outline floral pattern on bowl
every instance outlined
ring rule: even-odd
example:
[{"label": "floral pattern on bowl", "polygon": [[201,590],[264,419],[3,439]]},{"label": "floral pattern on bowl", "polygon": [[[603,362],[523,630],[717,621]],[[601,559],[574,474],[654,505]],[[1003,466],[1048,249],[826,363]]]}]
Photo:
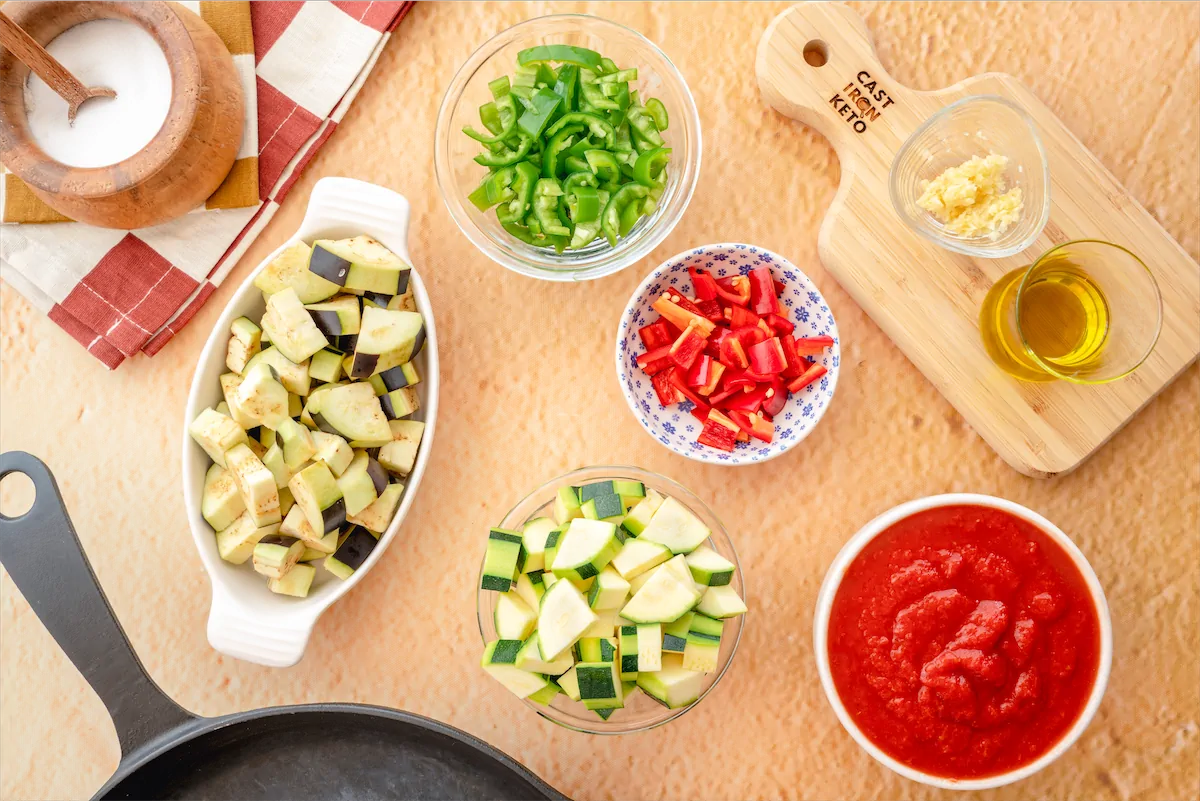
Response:
[{"label": "floral pattern on bowl", "polygon": [[[624,310],[617,333],[616,362],[618,381],[635,417],[652,437],[677,454],[706,463],[732,465],[754,464],[777,457],[799,443],[814,429],[831,402],[837,382],[840,360],[840,341],[831,308],[810,279],[786,259],[767,250],[744,244],[715,244],[691,249],[668,260],[643,281]],[[663,409],[646,374],[636,365],[636,357],[645,350],[637,331],[660,317],[650,306],[663,292],[673,288],[690,297],[693,293],[688,267],[700,267],[718,278],[748,273],[760,264],[769,266],[774,277],[786,285],[780,298],[796,328],[795,337],[832,336],[835,344],[813,359],[827,368],[827,375],[790,397],[783,411],[775,417],[774,442],[739,442],[731,454],[696,442],[703,424],[690,414],[693,404],[688,400]]]}]

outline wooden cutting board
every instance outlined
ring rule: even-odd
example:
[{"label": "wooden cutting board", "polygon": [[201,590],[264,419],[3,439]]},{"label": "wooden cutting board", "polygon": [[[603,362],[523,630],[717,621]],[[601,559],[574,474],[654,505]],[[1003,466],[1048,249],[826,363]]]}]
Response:
[{"label": "wooden cutting board", "polygon": [[[1013,77],[1003,74],[981,74],[935,92],[914,91],[895,82],[879,64],[867,26],[859,16],[841,3],[814,2],[793,7],[776,18],[762,35],[756,61],[758,83],[766,101],[778,111],[813,127],[832,142],[841,162],[841,183],[819,233],[819,252],[825,267],[1004,460],[1026,476],[1047,477],[1069,472],[1100,447],[1200,354],[1200,268],[1039,99]],[[995,280],[1058,244],[1078,238],[1098,238],[1124,245],[1144,259],[1159,283],[1164,305],[1162,334],[1149,358],[1132,376],[1104,386],[1081,386],[1062,381],[1035,384],[1016,381],[996,367],[984,350],[978,331],[978,309]],[[888,194],[889,171],[894,155],[914,130],[940,109],[968,95],[997,94],[1022,105],[1034,119],[1047,151],[1052,181],[1052,207],[1049,223],[1035,244],[1022,254],[1005,259],[979,259],[946,251],[910,230],[893,209]],[[868,101],[842,107],[854,88]]]}]

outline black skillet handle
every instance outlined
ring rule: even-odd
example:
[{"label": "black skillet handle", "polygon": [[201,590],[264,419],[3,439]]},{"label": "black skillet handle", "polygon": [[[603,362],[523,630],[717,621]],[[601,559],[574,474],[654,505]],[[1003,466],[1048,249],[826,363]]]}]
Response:
[{"label": "black skillet handle", "polygon": [[44,463],[26,452],[0,453],[0,479],[11,473],[23,473],[32,480],[37,495],[30,511],[12,519],[0,514],[0,561],[46,628],[107,707],[116,728],[123,756],[129,754],[147,741],[196,718],[174,703],[149,677],[129,643],[95,577],[70,520],[54,478]]}]

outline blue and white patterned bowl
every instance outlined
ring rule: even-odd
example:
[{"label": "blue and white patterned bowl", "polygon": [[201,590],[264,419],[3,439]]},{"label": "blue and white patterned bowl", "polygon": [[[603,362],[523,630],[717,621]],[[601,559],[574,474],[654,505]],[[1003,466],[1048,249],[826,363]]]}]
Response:
[{"label": "blue and white patterned bowl", "polygon": [[[812,281],[786,259],[765,249],[743,244],[714,244],[685,251],[664,263],[642,282],[625,309],[617,332],[616,355],[617,378],[633,413],[651,437],[679,455],[702,462],[729,465],[755,464],[777,457],[802,441],[815,427],[832,400],[837,381],[840,361],[840,340],[831,309]],[[769,444],[756,440],[738,443],[731,454],[696,442],[703,425],[689,413],[693,405],[688,400],[663,409],[646,374],[636,365],[636,357],[646,350],[637,331],[661,317],[650,305],[665,291],[674,287],[687,296],[693,296],[688,266],[701,267],[717,278],[749,273],[754,267],[766,264],[776,279],[786,284],[781,299],[796,327],[795,337],[832,336],[835,344],[813,359],[827,368],[827,375],[790,397],[783,411],[775,417],[775,440]]]}]

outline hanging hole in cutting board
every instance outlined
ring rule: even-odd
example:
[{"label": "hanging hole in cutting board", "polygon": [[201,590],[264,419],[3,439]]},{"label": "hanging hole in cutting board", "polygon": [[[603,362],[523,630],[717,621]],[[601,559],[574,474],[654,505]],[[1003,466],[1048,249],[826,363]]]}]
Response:
[{"label": "hanging hole in cutting board", "polygon": [[22,517],[33,507],[36,496],[35,486],[31,478],[23,473],[15,471],[0,476],[0,518],[9,519],[14,519]]},{"label": "hanging hole in cutting board", "polygon": [[815,39],[806,43],[803,50],[803,57],[806,63],[813,67],[822,67],[828,62],[828,48],[826,44],[823,40]]}]

